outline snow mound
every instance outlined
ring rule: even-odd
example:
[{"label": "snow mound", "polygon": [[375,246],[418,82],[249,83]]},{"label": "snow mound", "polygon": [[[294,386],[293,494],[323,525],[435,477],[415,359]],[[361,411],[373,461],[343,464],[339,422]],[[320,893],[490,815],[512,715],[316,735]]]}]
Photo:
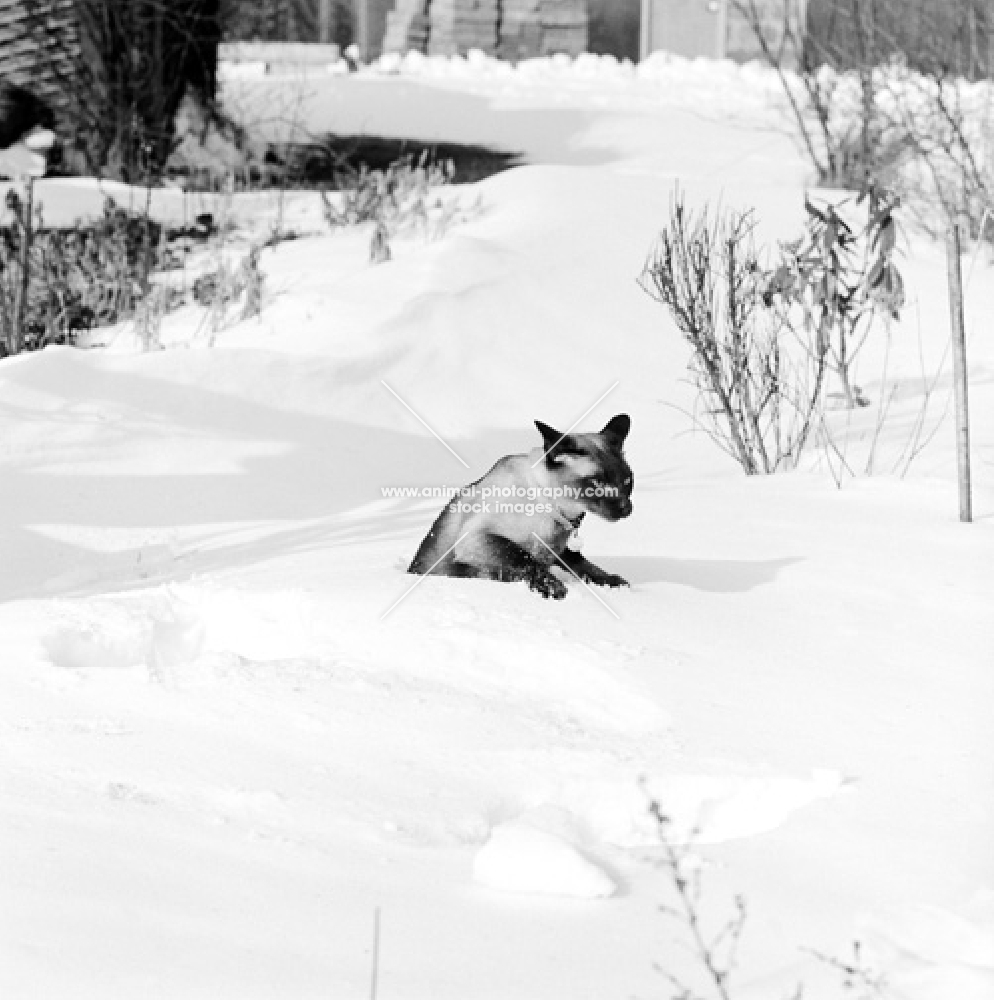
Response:
[{"label": "snow mound", "polygon": [[605,898],[614,894],[617,888],[612,879],[600,868],[584,857],[571,845],[556,835],[536,828],[519,820],[496,826],[485,846],[477,853],[473,867],[473,876],[476,882],[493,889],[510,892],[542,894],[585,899]]},{"label": "snow mound", "polygon": [[125,669],[143,664],[147,660],[150,636],[147,623],[140,621],[125,608],[112,601],[93,600],[85,602],[60,602],[53,604],[51,613],[54,623],[42,637],[41,645],[49,661],[53,666],[67,670],[88,670]]},{"label": "snow mound", "polygon": [[57,622],[42,639],[42,646],[51,665],[69,670],[123,669],[145,665],[152,680],[163,683],[175,680],[174,674],[180,668],[196,662],[204,651],[206,628],[197,588],[168,585],[140,593],[134,597],[117,597],[59,602],[51,606]]},{"label": "snow mound", "polygon": [[584,53],[574,58],[561,54],[528,59],[512,64],[473,49],[464,56],[428,56],[415,51],[385,54],[358,75],[369,77],[395,76],[440,86],[467,90],[480,89],[498,94],[502,100],[533,100],[536,92],[554,93],[556,103],[567,101],[601,106],[614,95],[624,95],[629,105],[635,92],[643,101],[701,105],[701,101],[715,109],[746,106],[759,107],[781,100],[782,85],[774,70],[759,62],[741,64],[728,60],[691,59],[659,51],[638,64],[606,54]]},{"label": "snow mound", "polygon": [[169,686],[206,679],[207,654],[256,662],[342,657],[381,678],[387,674],[405,690],[427,686],[453,696],[506,704],[514,711],[537,712],[564,727],[591,726],[630,735],[660,733],[669,727],[666,711],[628,680],[626,653],[546,635],[538,624],[500,618],[490,628],[455,623],[440,629],[418,625],[372,631],[367,617],[349,618],[329,603],[293,589],[257,591],[192,582],[170,584],[119,595],[58,603],[60,622],[49,629],[42,645],[52,665],[77,670],[112,667],[146,667],[150,680]]},{"label": "snow mound", "polygon": [[654,801],[667,819],[665,835],[672,843],[714,844],[755,836],[778,828],[797,811],[817,801],[834,796],[848,783],[841,774],[828,770],[817,770],[807,777],[775,777],[761,778],[732,776],[672,775],[622,781],[578,781],[563,788],[555,804],[571,812],[591,835],[615,847],[632,848],[658,846],[662,832],[649,807]]},{"label": "snow mound", "polygon": [[365,72],[374,74],[462,80],[486,78],[559,81],[580,80],[625,83],[634,79],[670,81],[675,78],[704,82],[713,81],[716,76],[728,80],[753,80],[779,88],[779,80],[771,69],[758,62],[742,64],[729,60],[690,59],[666,52],[657,52],[637,65],[609,54],[583,53],[574,58],[561,54],[524,59],[514,64],[473,49],[464,55],[428,55],[412,50],[406,53],[386,53],[370,65]]},{"label": "snow mound", "polygon": [[205,634],[205,623],[196,604],[184,599],[177,588],[168,587],[166,591],[165,608],[154,615],[151,631],[151,641],[148,665],[152,677],[164,682],[174,670],[198,659],[204,648]]},{"label": "snow mound", "polygon": [[846,779],[836,771],[816,769],[806,778],[781,777],[751,778],[704,776],[682,776],[653,779],[646,783],[646,793],[657,803],[669,821],[668,837],[677,842],[718,843],[768,832],[780,826],[795,812],[819,800],[833,797],[846,785]]},{"label": "snow mound", "polygon": [[420,654],[408,654],[406,668],[454,689],[485,694],[512,704],[539,706],[567,724],[577,723],[628,733],[652,733],[665,729],[669,721],[664,711],[642,692],[633,689],[611,671],[619,666],[613,658],[579,643],[546,638],[535,628],[504,626],[504,634],[482,634],[480,629],[451,627],[442,641],[427,639]]},{"label": "snow mound", "polygon": [[985,890],[977,894],[967,916],[961,916],[935,906],[919,905],[903,910],[884,910],[862,920],[873,965],[879,969],[899,996],[912,996],[917,1000],[947,1000],[950,996],[962,1000],[989,1000],[994,994],[994,891]]}]

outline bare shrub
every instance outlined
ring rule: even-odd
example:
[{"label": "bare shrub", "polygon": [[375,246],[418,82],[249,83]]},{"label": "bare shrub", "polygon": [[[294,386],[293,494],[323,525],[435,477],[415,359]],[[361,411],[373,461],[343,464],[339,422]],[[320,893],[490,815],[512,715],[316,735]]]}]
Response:
[{"label": "bare shrub", "polygon": [[334,199],[325,192],[321,192],[326,222],[334,229],[373,223],[370,250],[371,263],[391,260],[390,240],[403,233],[413,233],[428,241],[441,238],[456,221],[460,210],[457,198],[444,199],[437,193],[438,189],[450,184],[455,172],[453,161],[434,163],[423,153],[416,161],[410,156],[402,157],[383,170],[370,170],[364,166],[357,171],[344,171],[338,174],[339,193]]},{"label": "bare shrub", "polygon": [[194,282],[192,290],[194,301],[205,307],[209,313],[211,332],[215,333],[231,323],[254,317],[261,313],[264,284],[264,276],[260,267],[260,247],[252,245],[237,262],[232,264],[219,246],[216,266],[198,277]]},{"label": "bare shrub", "polygon": [[433,163],[424,154],[415,162],[411,156],[401,157],[382,170],[371,170],[364,166],[357,170],[339,171],[336,179],[340,192],[338,206],[333,203],[326,192],[322,192],[326,220],[333,228],[382,221],[395,231],[405,225],[414,224],[426,215],[432,190],[449,184],[455,170],[453,162]]},{"label": "bare shrub", "polygon": [[880,1000],[888,995],[889,991],[886,977],[872,967],[867,961],[860,941],[855,940],[852,945],[852,958],[843,958],[826,954],[815,949],[808,949],[809,953],[832,969],[839,975],[844,991],[855,1000]]},{"label": "bare shrub", "polygon": [[669,220],[647,262],[639,283],[653,298],[667,306],[692,351],[689,370],[701,404],[691,418],[749,474],[771,473],[795,466],[813,428],[827,364],[828,342],[817,341],[813,351],[797,351],[781,337],[777,313],[768,306],[769,274],[754,243],[752,213],[721,212],[714,216],[705,208],[695,215],[687,209],[679,194],[672,201]]},{"label": "bare shrub", "polygon": [[911,155],[893,180],[918,226],[935,239],[944,235],[952,218],[964,221],[969,237],[990,239],[990,232],[984,232],[994,204],[994,93],[990,84],[972,84],[962,78],[954,77],[938,62],[929,73],[913,72],[904,61],[894,61],[877,75],[881,117],[888,133],[902,136]]},{"label": "bare shrub", "polygon": [[848,107],[848,96],[840,86],[837,73],[822,71],[826,60],[807,43],[804,4],[801,0],[784,0],[781,23],[775,32],[769,31],[768,14],[757,0],[731,0],[732,10],[750,28],[766,61],[776,71],[806,155],[815,170],[818,184],[827,187],[859,187],[870,171],[866,139],[870,126],[860,127],[858,114],[855,128]]},{"label": "bare shrub", "polygon": [[[650,813],[658,825],[662,850],[661,866],[667,875],[677,901],[675,906],[663,904],[659,909],[686,929],[692,952],[702,967],[709,989],[721,1000],[732,1000],[731,978],[736,966],[737,955],[747,916],[746,900],[741,896],[735,897],[733,914],[713,937],[707,934],[702,917],[702,899],[703,889],[700,866],[692,851],[693,836],[689,844],[679,843],[671,834],[671,821],[658,801],[652,800],[649,806]],[[677,1000],[706,1000],[702,995],[657,963],[656,969],[666,977],[677,991]]]},{"label": "bare shrub", "polygon": [[[657,864],[665,874],[673,901],[659,905],[659,911],[683,930],[688,948],[697,968],[700,986],[693,986],[659,963],[655,963],[654,968],[667,979],[673,989],[672,1000],[733,1000],[738,993],[732,979],[738,966],[738,955],[748,915],[747,903],[743,896],[737,895],[732,899],[731,914],[714,932],[709,932],[704,915],[705,903],[704,866],[694,850],[700,838],[700,829],[695,827],[686,838],[675,837],[672,822],[662,803],[649,796],[648,810],[658,827],[660,854]],[[812,948],[802,949],[837,973],[843,994],[857,1000],[883,1000],[892,995],[886,977],[868,961],[859,940],[853,942],[852,958],[839,958]],[[803,982],[798,982],[788,1000],[802,1000],[805,991]]]},{"label": "bare shrub", "polygon": [[11,191],[7,196],[12,223],[0,229],[0,326],[5,354],[38,349],[48,344],[71,343],[80,331],[131,317],[149,289],[149,275],[160,255],[163,237],[162,227],[146,215],[133,215],[106,201],[103,214],[93,222],[66,229],[45,229],[40,214],[32,213],[30,203]]},{"label": "bare shrub", "polygon": [[734,10],[751,28],[765,58],[778,74],[800,139],[821,186],[862,190],[872,181],[897,189],[919,223],[934,237],[945,233],[951,213],[967,218],[971,233],[979,236],[991,209],[994,189],[994,94],[989,83],[972,82],[991,75],[994,25],[986,0],[873,0],[829,0],[807,7],[807,18],[801,17],[799,0],[785,0],[783,30],[771,41],[757,0],[732,0]]},{"label": "bare shrub", "polygon": [[866,219],[857,227],[845,219],[835,204],[816,205],[805,199],[806,227],[802,239],[782,246],[780,264],[771,277],[766,296],[768,304],[778,306],[782,325],[791,328],[808,350],[820,357],[827,355],[840,380],[845,407],[850,409],[870,403],[851,380],[851,368],[880,312],[897,319],[904,302],[904,282],[894,260],[898,228],[893,214],[898,201],[894,195],[873,185],[857,201],[866,205]]}]

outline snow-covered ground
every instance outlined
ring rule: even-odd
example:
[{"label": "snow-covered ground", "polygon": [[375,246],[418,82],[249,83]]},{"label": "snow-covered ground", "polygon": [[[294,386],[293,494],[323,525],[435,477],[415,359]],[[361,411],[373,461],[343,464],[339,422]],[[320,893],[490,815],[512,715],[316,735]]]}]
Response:
[{"label": "snow-covered ground", "polygon": [[[769,75],[753,68],[657,61],[652,68],[539,62],[513,73],[481,61],[388,66],[357,75],[230,76],[225,99],[259,133],[336,130],[491,143],[521,153],[529,164],[455,192],[467,217],[438,241],[396,240],[393,262],[370,266],[367,232],[328,233],[314,194],[236,198],[234,216],[260,232],[279,214],[302,237],[263,252],[268,294],[263,314],[210,337],[188,312],[166,320],[163,351],[140,353],[126,328],[98,350],[53,349],[0,362],[0,738],[0,995],[6,998],[340,998],[370,996],[374,915],[379,910],[378,996],[403,1000],[572,1000],[671,995],[658,964],[691,986],[701,982],[684,930],[659,909],[673,902],[648,804],[655,798],[702,864],[704,921],[716,932],[741,893],[748,910],[734,997],[841,997],[843,978],[811,951],[848,958],[856,939],[893,998],[976,1000],[994,997],[994,531],[994,274],[983,254],[968,262],[977,524],[957,523],[942,253],[915,239],[901,261],[913,297],[903,321],[866,348],[857,379],[876,404],[837,428],[862,476],[837,486],[818,448],[795,474],[748,480],[701,435],[687,434],[686,351],[670,319],[635,283],[678,182],[691,200],[756,207],[766,239],[794,235],[801,222],[806,169],[786,130]],[[637,480],[633,518],[585,525],[585,552],[634,586],[546,603],[522,586],[409,576],[402,572],[442,501],[383,494],[392,487],[457,486],[480,476],[498,456],[537,445],[533,418],[566,427],[588,411],[580,426],[594,430],[619,411],[633,416],[628,455]],[[49,219],[100,209],[93,182],[50,181],[38,185]],[[156,213],[189,218],[199,206],[169,191],[156,197]],[[927,445],[908,462],[923,411]]]}]

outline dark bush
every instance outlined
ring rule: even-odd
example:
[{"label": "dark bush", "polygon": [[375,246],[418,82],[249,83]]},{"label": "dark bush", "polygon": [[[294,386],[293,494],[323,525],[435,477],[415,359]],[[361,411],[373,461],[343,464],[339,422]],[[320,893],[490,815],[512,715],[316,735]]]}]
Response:
[{"label": "dark bush", "polygon": [[[8,196],[8,206],[13,217],[12,224],[0,229],[0,346],[2,354],[38,349],[47,345],[73,343],[78,333],[94,326],[107,325],[132,316],[149,287],[148,277],[164,256],[164,229],[153,219],[128,213],[108,200],[101,218],[71,229],[36,229],[29,225],[26,207],[13,191]],[[26,286],[24,280],[24,240],[29,247]],[[22,311],[18,317],[18,297],[22,288],[27,288]]]}]

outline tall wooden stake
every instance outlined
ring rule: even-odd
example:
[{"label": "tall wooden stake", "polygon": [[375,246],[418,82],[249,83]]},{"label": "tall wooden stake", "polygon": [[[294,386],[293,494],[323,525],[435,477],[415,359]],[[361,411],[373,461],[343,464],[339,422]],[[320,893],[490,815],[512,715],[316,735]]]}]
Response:
[{"label": "tall wooden stake", "polygon": [[968,375],[966,356],[965,329],[961,259],[960,223],[955,218],[950,223],[947,244],[947,264],[951,327],[955,403],[960,521],[972,522],[972,503],[969,428]]}]

